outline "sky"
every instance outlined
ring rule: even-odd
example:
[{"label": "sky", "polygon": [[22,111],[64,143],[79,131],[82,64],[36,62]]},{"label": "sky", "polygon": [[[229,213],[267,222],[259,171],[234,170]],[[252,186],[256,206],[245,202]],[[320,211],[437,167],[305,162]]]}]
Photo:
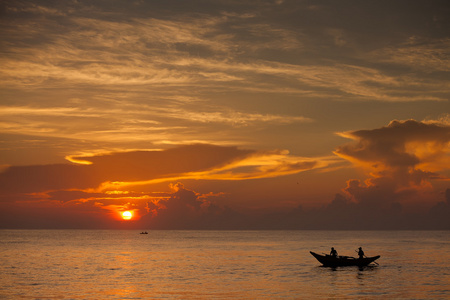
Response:
[{"label": "sky", "polygon": [[450,13],[448,1],[426,0],[335,1],[231,0],[203,1],[125,1],[103,0],[41,1],[2,0],[0,6],[0,228],[223,229],[450,229]]}]

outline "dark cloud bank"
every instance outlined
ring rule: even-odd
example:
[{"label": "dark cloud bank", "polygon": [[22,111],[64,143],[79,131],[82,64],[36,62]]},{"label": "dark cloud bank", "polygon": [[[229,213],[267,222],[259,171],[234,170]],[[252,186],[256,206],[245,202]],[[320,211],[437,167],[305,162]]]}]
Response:
[{"label": "dark cloud bank", "polygon": [[400,204],[395,203],[387,209],[362,202],[358,203],[350,202],[342,194],[337,194],[334,200],[326,206],[315,210],[304,210],[300,207],[286,211],[273,213],[237,212],[230,208],[220,207],[212,201],[204,198],[192,191],[181,186],[164,204],[165,208],[157,209],[154,205],[150,206],[156,211],[147,215],[140,220],[142,226],[149,225],[149,228],[160,229],[337,229],[348,230],[363,229],[367,230],[402,229],[450,229],[450,189],[443,195],[443,200],[424,213],[404,213]]},{"label": "dark cloud bank", "polygon": [[418,213],[406,213],[402,211],[402,206],[394,202],[390,207],[386,208],[370,203],[361,202],[357,203],[351,202],[341,194],[337,194],[334,200],[329,204],[321,208],[313,210],[305,210],[300,207],[279,212],[239,212],[231,208],[220,205],[220,199],[226,195],[203,195],[188,189],[179,183],[174,186],[174,190],[156,202],[148,201],[140,209],[146,213],[137,221],[112,221],[106,217],[102,209],[93,207],[88,204],[70,204],[49,206],[45,205],[41,206],[31,205],[33,209],[26,209],[26,202],[20,206],[2,207],[0,228],[85,228],[184,229],[218,230],[259,229],[275,230],[284,229],[306,229],[369,230],[406,229],[410,230],[439,229],[445,230],[450,229],[450,189],[446,190],[443,200],[426,212]]}]

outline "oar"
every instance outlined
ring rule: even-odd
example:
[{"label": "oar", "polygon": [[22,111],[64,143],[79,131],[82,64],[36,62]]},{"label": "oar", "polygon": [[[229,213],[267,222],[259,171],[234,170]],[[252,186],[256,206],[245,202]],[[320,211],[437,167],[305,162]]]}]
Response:
[{"label": "oar", "polygon": [[[379,264],[375,261],[372,262],[379,266]],[[362,255],[366,258],[369,258],[365,255]],[[358,253],[358,251],[356,250],[354,251]]]},{"label": "oar", "polygon": [[[379,264],[375,261],[372,262],[379,266]],[[367,256],[364,255],[364,257],[368,258],[367,257]]]},{"label": "oar", "polygon": [[372,262],[374,263],[378,266],[380,265],[375,261]]}]

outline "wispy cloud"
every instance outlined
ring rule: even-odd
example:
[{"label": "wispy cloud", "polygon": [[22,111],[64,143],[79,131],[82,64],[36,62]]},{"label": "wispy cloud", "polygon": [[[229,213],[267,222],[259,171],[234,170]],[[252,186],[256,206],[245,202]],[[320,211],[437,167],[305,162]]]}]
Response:
[{"label": "wispy cloud", "polygon": [[[221,15],[204,15],[200,18],[184,17],[178,20],[150,18],[134,18],[114,21],[90,17],[68,17],[69,21],[64,24],[58,24],[50,18],[38,27],[32,22],[22,24],[19,29],[10,28],[4,32],[9,39],[27,30],[30,36],[49,35],[48,41],[31,43],[32,48],[25,48],[18,43],[8,45],[10,54],[1,58],[2,67],[1,76],[3,84],[12,87],[37,87],[43,84],[54,87],[87,85],[134,88],[138,86],[146,86],[147,91],[157,92],[166,91],[174,86],[185,88],[189,85],[211,90],[218,89],[226,90],[233,83],[233,89],[263,92],[296,93],[314,92],[315,97],[328,98],[335,93],[342,99],[394,101],[444,100],[443,94],[426,93],[439,86],[444,89],[446,85],[442,81],[426,82],[421,78],[411,74],[393,76],[379,67],[362,60],[357,65],[343,60],[330,60],[326,65],[315,58],[307,64],[299,63],[282,63],[275,55],[265,56],[261,54],[266,50],[280,54],[303,55],[304,47],[301,41],[304,33],[296,33],[291,29],[263,23],[254,15],[225,14]],[[376,51],[371,56],[382,62],[408,64],[426,71],[448,71],[445,51],[448,41],[444,40],[433,46],[423,46],[385,49]],[[344,35],[343,30],[327,29],[335,39]],[[424,91],[419,95],[406,93],[411,87],[420,88]],[[60,30],[54,29],[54,25],[59,25]],[[367,59],[363,54],[359,59]]]},{"label": "wispy cloud", "polygon": [[118,189],[130,188],[134,186],[157,184],[163,182],[172,182],[180,180],[213,180],[234,181],[277,177],[295,174],[310,170],[324,168],[336,163],[340,160],[327,158],[309,158],[292,156],[288,156],[287,153],[279,152],[268,153],[258,152],[250,156],[245,158],[225,165],[221,167],[202,171],[186,172],[178,174],[174,176],[158,178],[140,181],[122,181],[106,182],[101,186],[101,190]]},{"label": "wispy cloud", "polygon": [[103,141],[114,140],[118,142],[123,142],[135,140],[147,140],[151,137],[155,140],[179,140],[183,135],[185,140],[186,134],[194,124],[223,124],[234,127],[249,126],[257,126],[273,124],[288,124],[308,122],[312,122],[311,118],[269,114],[247,113],[233,110],[225,107],[209,106],[200,110],[191,110],[187,107],[173,106],[161,107],[156,104],[153,106],[145,105],[128,105],[127,111],[121,107],[113,108],[53,107],[7,106],[0,107],[1,125],[0,132],[42,136],[40,137],[55,137],[66,138],[69,134],[71,139],[88,139],[92,141]]},{"label": "wispy cloud", "polygon": [[426,73],[441,72],[450,72],[450,62],[448,58],[450,45],[450,39],[448,38],[440,39],[429,41],[425,38],[412,36],[402,44],[395,47],[388,47],[380,49],[370,53],[370,57],[385,63],[405,66],[413,70],[422,71]]}]

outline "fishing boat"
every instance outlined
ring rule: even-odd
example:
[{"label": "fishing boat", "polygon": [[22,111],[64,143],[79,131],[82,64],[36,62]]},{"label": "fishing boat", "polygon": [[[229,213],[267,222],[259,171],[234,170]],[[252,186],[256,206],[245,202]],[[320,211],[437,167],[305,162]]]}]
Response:
[{"label": "fishing boat", "polygon": [[321,263],[325,266],[329,267],[346,266],[360,266],[358,267],[366,266],[378,259],[380,256],[357,258],[346,256],[339,256],[323,255],[315,253],[311,251],[309,252]]}]

